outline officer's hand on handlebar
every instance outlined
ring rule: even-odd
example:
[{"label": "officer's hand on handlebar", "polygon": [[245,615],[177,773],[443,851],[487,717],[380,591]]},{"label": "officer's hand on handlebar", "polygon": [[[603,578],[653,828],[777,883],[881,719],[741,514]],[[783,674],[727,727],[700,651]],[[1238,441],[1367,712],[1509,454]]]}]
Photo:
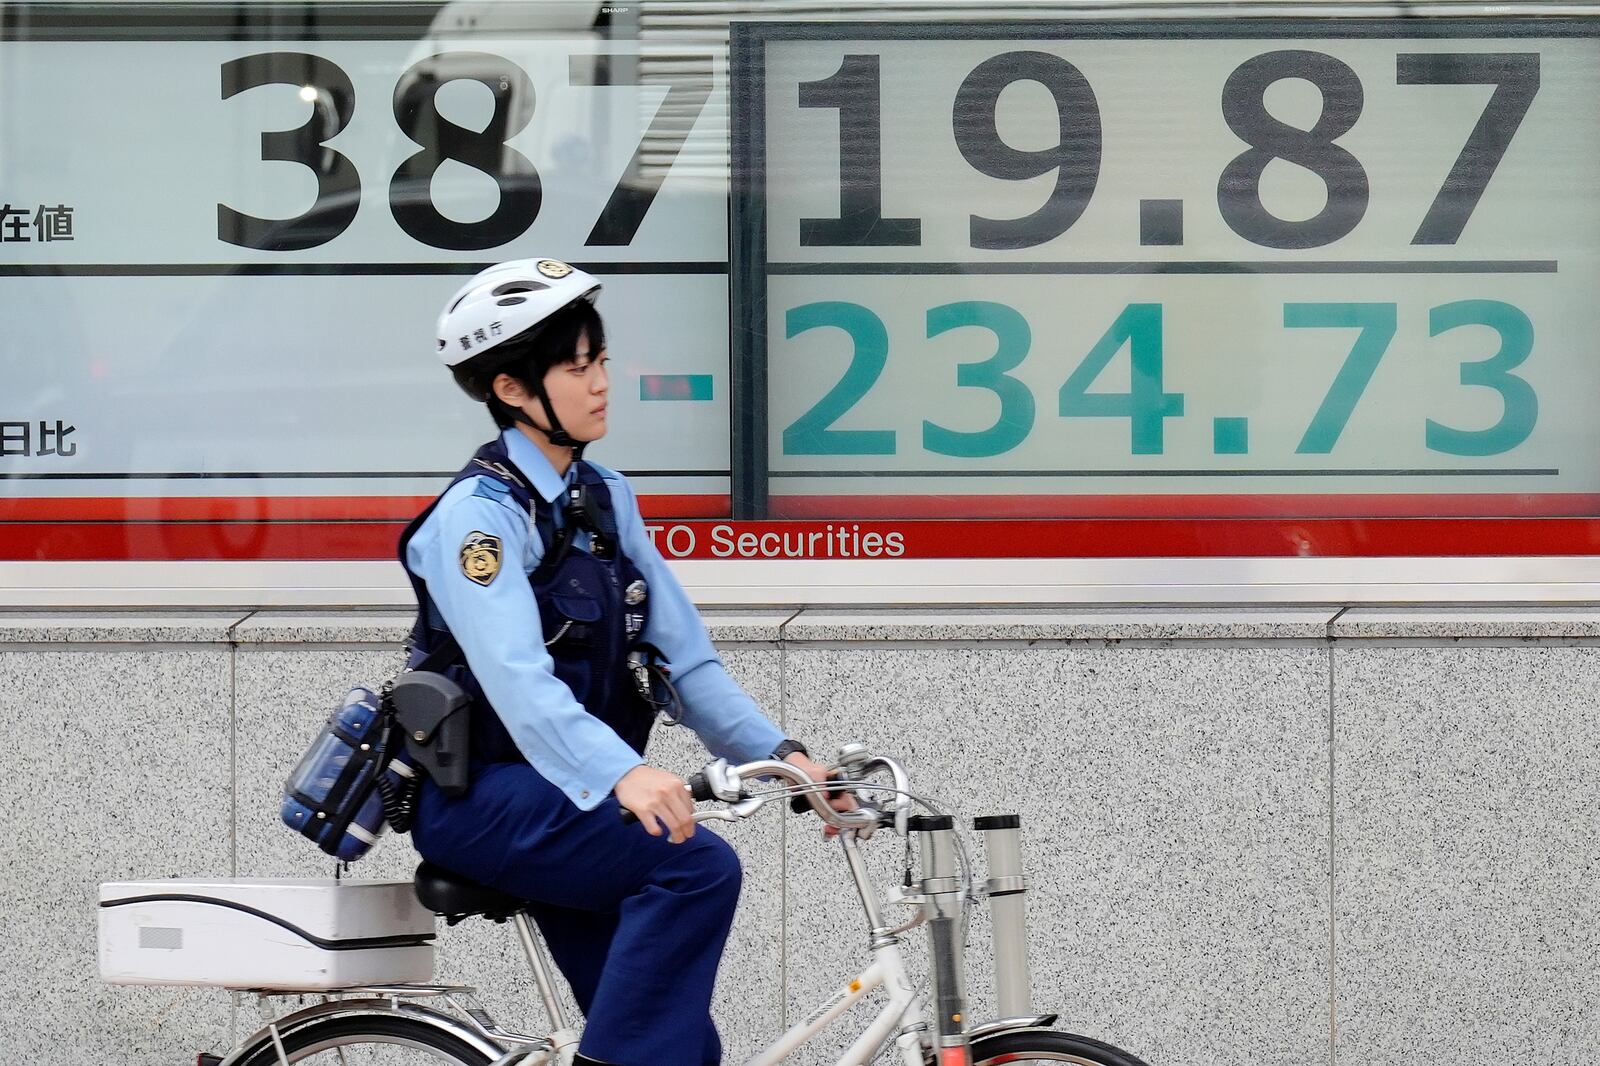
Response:
[{"label": "officer's hand on handlebar", "polygon": [[[814,780],[819,782],[833,778],[834,774],[802,753],[796,752],[786,757],[784,761],[793,765],[804,772]],[[858,808],[858,804],[854,795],[846,790],[829,794],[828,805],[837,811],[850,811]],[[824,834],[829,837],[837,836],[839,829],[832,825],[824,827]]]},{"label": "officer's hand on handlebar", "polygon": [[645,765],[640,765],[633,768],[618,781],[614,791],[620,804],[635,815],[651,835],[660,836],[666,831],[672,844],[678,844],[693,836],[695,829],[693,803],[684,780],[672,773]]}]

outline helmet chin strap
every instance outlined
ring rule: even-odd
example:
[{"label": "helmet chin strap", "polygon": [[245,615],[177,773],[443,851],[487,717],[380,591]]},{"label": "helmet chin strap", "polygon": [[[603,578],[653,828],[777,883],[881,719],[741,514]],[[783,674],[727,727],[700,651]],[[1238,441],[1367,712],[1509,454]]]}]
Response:
[{"label": "helmet chin strap", "polygon": [[523,423],[546,436],[550,443],[558,447],[571,447],[574,460],[581,459],[587,442],[576,440],[563,428],[544,389],[540,387],[534,391],[547,417],[550,428],[547,429],[536,424],[520,409],[515,410],[513,416],[516,421]]}]

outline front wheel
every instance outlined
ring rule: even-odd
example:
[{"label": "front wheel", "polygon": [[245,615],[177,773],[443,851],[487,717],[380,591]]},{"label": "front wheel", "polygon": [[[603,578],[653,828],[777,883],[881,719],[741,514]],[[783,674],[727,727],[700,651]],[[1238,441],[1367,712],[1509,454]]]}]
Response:
[{"label": "front wheel", "polygon": [[1013,1063],[1046,1062],[1070,1063],[1079,1066],[1146,1066],[1137,1056],[1100,1041],[1059,1031],[1032,1029],[999,1033],[976,1040],[971,1047],[972,1066],[996,1066]]},{"label": "front wheel", "polygon": [[[417,1019],[371,1014],[356,1014],[311,1021],[282,1035],[285,1056],[290,1064],[304,1063],[308,1066],[487,1066],[492,1059],[454,1035]],[[239,1060],[239,1066],[279,1066],[281,1059],[269,1038]]]}]

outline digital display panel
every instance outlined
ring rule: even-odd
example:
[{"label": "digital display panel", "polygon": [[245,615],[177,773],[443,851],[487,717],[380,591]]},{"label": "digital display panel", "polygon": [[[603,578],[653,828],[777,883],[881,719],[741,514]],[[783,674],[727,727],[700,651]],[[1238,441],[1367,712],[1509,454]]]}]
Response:
[{"label": "digital display panel", "polygon": [[144,26],[125,37],[115,10],[0,42],[0,304],[5,386],[0,404],[0,507],[6,559],[387,558],[399,529],[494,429],[485,411],[458,390],[435,352],[435,320],[452,291],[490,262],[536,255],[573,261],[599,276],[612,360],[611,431],[592,456],[630,474],[653,515],[726,516],[728,488],[726,53],[700,44],[658,56],[592,27],[593,12],[527,5],[528,26],[457,34],[448,5],[436,21],[384,27],[383,11],[355,12],[350,39],[263,24],[251,39],[233,40],[227,27]]},{"label": "digital display panel", "polygon": [[[1269,545],[1300,520],[1590,517],[1600,503],[1600,426],[1589,412],[1600,387],[1600,302],[1600,46],[1592,20],[1223,20],[1013,23],[749,25],[735,37],[735,311],[744,313],[735,348],[757,400],[734,428],[750,473],[736,482],[735,513],[772,518],[1104,519],[1119,520],[1221,520],[1201,554],[1251,554],[1263,541],[1262,520],[1278,520]],[[1039,522],[1008,530],[1043,554],[1089,539],[1081,527]],[[1190,554],[1194,528],[1168,526],[1171,554]]]}]

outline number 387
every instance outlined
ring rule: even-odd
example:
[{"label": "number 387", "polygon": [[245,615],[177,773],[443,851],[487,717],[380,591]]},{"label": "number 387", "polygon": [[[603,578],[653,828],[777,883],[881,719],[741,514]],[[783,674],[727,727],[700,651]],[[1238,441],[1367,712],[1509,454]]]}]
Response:
[{"label": "number 387", "polygon": [[[454,52],[419,61],[400,76],[391,100],[395,123],[419,148],[399,165],[389,184],[389,206],[398,226],[417,241],[442,250],[481,250],[509,243],[527,230],[539,213],[543,197],[542,179],[533,163],[507,143],[528,127],[534,113],[534,90],[527,73],[506,58],[486,53]],[[361,197],[361,182],[355,163],[327,143],[347,128],[354,114],[356,92],[348,73],[327,58],[298,52],[270,52],[240,57],[221,66],[221,99],[264,85],[297,85],[314,111],[302,127],[261,134],[261,159],[299,163],[314,171],[318,198],[306,213],[291,219],[264,219],[218,204],[218,238],[237,246],[270,251],[302,250],[327,243],[342,234],[355,219]],[[587,246],[626,246],[632,242],[658,192],[662,179],[704,106],[711,89],[705,81],[670,81],[667,98],[642,138],[668,147],[668,165],[630,177],[615,187],[585,242]],[[432,200],[431,183],[434,173],[449,159],[486,173],[497,185],[496,209],[478,222],[460,222],[444,216]],[[473,80],[493,94],[494,112],[483,129],[472,131],[441,116],[436,99],[444,84]],[[625,74],[626,64],[598,64],[592,74],[578,67],[593,56],[571,56],[570,84],[639,85],[639,78]]]}]

